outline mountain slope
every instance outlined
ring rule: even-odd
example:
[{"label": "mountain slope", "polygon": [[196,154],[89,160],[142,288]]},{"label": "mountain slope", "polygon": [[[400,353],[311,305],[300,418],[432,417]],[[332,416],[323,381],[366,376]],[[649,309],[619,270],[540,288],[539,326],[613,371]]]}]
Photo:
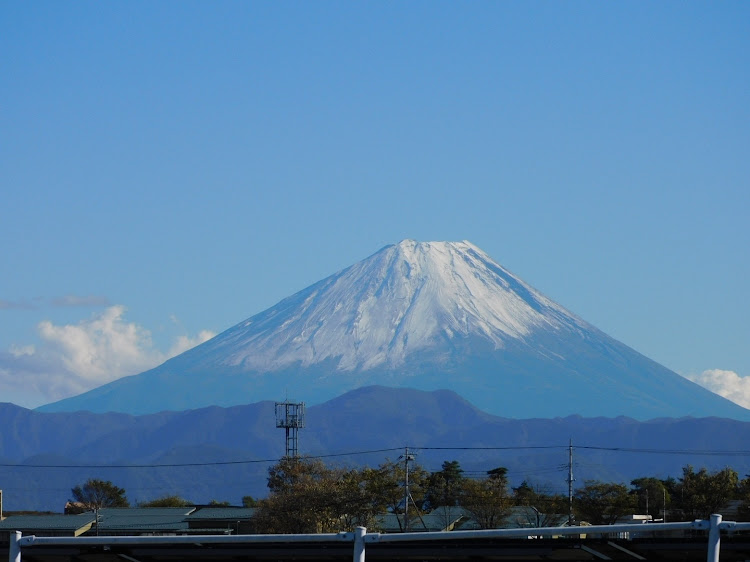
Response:
[{"label": "mountain slope", "polygon": [[309,287],[156,368],[136,376],[124,378],[81,395],[39,408],[43,411],[87,410],[144,413],[215,405],[226,406],[264,400],[279,400],[288,395],[313,405],[363,385],[379,385],[430,390],[450,388],[484,411],[508,417],[549,417],[576,414],[588,416],[625,415],[640,419],[664,416],[716,416],[750,420],[750,412],[706,390],[646,358],[593,327],[538,292],[498,264],[470,242],[442,242],[420,243],[409,240],[384,248],[368,258]]},{"label": "mountain slope", "polygon": [[[302,455],[321,456],[326,464],[346,466],[374,466],[399,457],[407,446],[426,470],[439,470],[443,460],[457,460],[468,473],[481,474],[500,465],[508,468],[512,486],[525,481],[567,494],[568,443],[573,439],[576,488],[590,478],[624,483],[641,476],[679,477],[685,464],[717,470],[731,465],[741,476],[750,472],[750,459],[738,450],[750,437],[750,423],[716,418],[657,419],[642,423],[626,417],[600,418],[507,419],[481,412],[451,391],[428,392],[380,387],[364,387],[307,409],[307,425],[299,434],[299,448]],[[266,496],[267,469],[284,454],[285,431],[276,429],[273,402],[227,408],[211,407],[189,411],[144,415],[34,412],[8,404],[0,404],[0,457],[3,463],[3,497],[6,510],[36,509],[61,511],[72,487],[91,477],[109,480],[126,489],[131,504],[173,494],[204,504],[214,499],[238,504],[244,495]]]}]

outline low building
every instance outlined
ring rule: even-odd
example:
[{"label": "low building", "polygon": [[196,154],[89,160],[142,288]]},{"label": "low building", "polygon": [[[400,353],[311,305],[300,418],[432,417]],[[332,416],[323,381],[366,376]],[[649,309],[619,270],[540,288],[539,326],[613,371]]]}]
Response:
[{"label": "low building", "polygon": [[157,535],[172,535],[185,534],[189,528],[186,518],[195,511],[196,507],[178,507],[152,508],[103,508],[98,511],[98,521],[86,534],[91,535],[122,536]]},{"label": "low building", "polygon": [[197,509],[186,517],[189,532],[197,534],[250,534],[254,532],[253,518],[256,512],[256,508],[224,507],[208,507]]},{"label": "low building", "polygon": [[101,508],[98,512],[90,511],[77,514],[11,515],[0,521],[0,548],[8,548],[11,533],[19,531],[25,536],[32,535],[43,537],[114,536],[173,536],[193,534],[210,535],[235,534],[248,534],[253,532],[252,518],[255,512],[254,508],[224,507],[219,508],[211,507],[204,508],[190,506],[186,507],[146,508]]},{"label": "low building", "polygon": [[53,514],[37,515],[11,515],[4,518],[0,523],[0,549],[7,553],[11,533],[19,531],[25,536],[32,535],[48,537],[77,537],[83,535],[91,529],[95,522],[95,517],[93,511],[84,514],[72,515]]}]

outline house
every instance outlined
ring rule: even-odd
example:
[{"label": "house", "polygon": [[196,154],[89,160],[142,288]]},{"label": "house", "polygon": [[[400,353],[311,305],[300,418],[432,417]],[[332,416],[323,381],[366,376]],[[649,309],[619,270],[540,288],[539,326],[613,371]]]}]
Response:
[{"label": "house", "polygon": [[254,527],[252,520],[256,512],[256,508],[224,507],[204,507],[190,513],[185,519],[188,525],[188,532],[198,534],[250,534],[254,532]]},{"label": "house", "polygon": [[88,530],[87,535],[125,536],[152,535],[173,535],[184,534],[189,528],[186,517],[197,509],[193,507],[178,507],[152,508],[103,508],[98,511],[98,523]]},{"label": "house", "polygon": [[[409,517],[409,532],[424,532],[453,531],[467,516],[466,510],[460,507],[452,507],[449,509],[439,507],[429,513],[423,514],[411,514]],[[403,525],[403,514],[386,513],[375,517],[375,527],[385,533],[397,533],[404,532]]]},{"label": "house", "polygon": [[10,534],[19,531],[24,535],[32,535],[48,537],[78,537],[89,531],[95,522],[95,516],[93,512],[74,515],[51,514],[39,515],[12,515],[4,518],[0,523],[0,549],[6,552],[10,542]]},{"label": "house", "polygon": [[0,548],[8,548],[11,532],[20,531],[24,535],[34,535],[42,537],[117,536],[172,536],[194,534],[210,535],[231,534],[245,534],[253,532],[251,521],[256,509],[234,507],[208,508],[191,507],[143,508],[101,508],[98,512],[90,511],[78,514],[18,515],[9,516],[0,521]]}]

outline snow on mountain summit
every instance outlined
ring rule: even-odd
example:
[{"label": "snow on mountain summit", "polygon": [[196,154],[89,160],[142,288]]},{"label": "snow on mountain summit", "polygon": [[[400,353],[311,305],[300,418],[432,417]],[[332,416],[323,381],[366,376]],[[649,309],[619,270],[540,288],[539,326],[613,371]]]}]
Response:
[{"label": "snow on mountain summit", "polygon": [[750,420],[750,411],[713,394],[620,343],[548,299],[468,242],[417,242],[406,239],[332,275],[151,370],[117,380],[80,395],[44,406],[41,411],[118,411],[138,414],[199,408],[210,405],[228,406],[283,398],[290,393],[309,404],[321,403],[350,390],[370,385],[427,390],[450,389],[484,411],[505,417],[610,416],[625,415],[641,419],[669,416],[716,416]]},{"label": "snow on mountain summit", "polygon": [[574,317],[503,268],[470,242],[420,242],[405,240],[398,244],[385,247],[370,257],[325,279],[217,337],[215,344],[223,348],[225,364],[256,370],[275,370],[297,363],[305,366],[331,359],[335,360],[338,370],[365,370],[384,365],[397,368],[413,352],[428,349],[442,340],[475,336],[486,339],[496,348],[501,348],[509,338],[522,339],[535,327],[546,325],[553,328],[565,318],[567,322],[579,322]]}]

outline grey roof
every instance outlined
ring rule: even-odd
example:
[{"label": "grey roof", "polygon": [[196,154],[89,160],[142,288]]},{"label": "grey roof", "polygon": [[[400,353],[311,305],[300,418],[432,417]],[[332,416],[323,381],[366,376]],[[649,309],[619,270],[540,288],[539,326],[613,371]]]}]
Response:
[{"label": "grey roof", "polygon": [[[438,508],[427,514],[421,514],[421,518],[412,512],[409,517],[409,523],[410,531],[414,532],[427,531],[442,531],[457,523],[460,519],[466,515],[465,510],[459,507],[451,507],[450,509]],[[401,528],[398,522],[403,520],[403,515],[399,515],[388,513],[376,516],[377,525],[385,532],[400,532]]]},{"label": "grey roof", "polygon": [[245,520],[254,516],[257,508],[225,507],[200,508],[193,512],[187,516],[187,520]]},{"label": "grey roof", "polygon": [[[430,532],[448,530],[455,524],[454,530],[475,530],[480,528],[470,510],[460,506],[453,506],[448,509],[440,507],[427,514],[422,514],[421,519],[411,512],[410,518],[410,532],[426,531]],[[532,527],[536,517],[535,512],[530,508],[522,506],[513,506],[505,517],[498,523],[497,528],[523,528]],[[377,525],[385,532],[402,532],[398,522],[403,520],[403,516],[390,513],[376,516]],[[568,515],[544,515],[547,526],[562,526],[566,524],[568,519]]]},{"label": "grey roof", "polygon": [[101,531],[126,530],[179,530],[187,528],[186,517],[196,509],[192,507],[169,507],[167,508],[103,508],[99,510],[99,523]]},{"label": "grey roof", "polygon": [[80,514],[72,515],[55,514],[47,515],[17,515],[9,516],[0,522],[0,530],[11,531],[23,531],[30,530],[39,531],[43,530],[52,531],[69,531],[74,532],[93,523],[96,517],[92,511]]}]

